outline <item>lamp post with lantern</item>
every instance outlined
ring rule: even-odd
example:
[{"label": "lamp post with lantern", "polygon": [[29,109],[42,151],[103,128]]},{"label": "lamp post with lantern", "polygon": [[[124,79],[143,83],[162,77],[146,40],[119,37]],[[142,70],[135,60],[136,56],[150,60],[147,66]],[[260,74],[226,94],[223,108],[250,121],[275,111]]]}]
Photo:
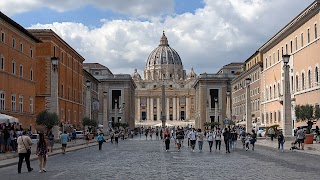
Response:
[{"label": "lamp post with lantern", "polygon": [[252,128],[252,124],[251,107],[251,103],[250,92],[250,88],[251,78],[247,78],[245,79],[246,83],[246,131],[247,133],[251,133]]},{"label": "lamp post with lantern", "polygon": [[287,137],[290,136],[288,137],[292,136],[292,131],[293,127],[292,126],[293,124],[291,118],[291,103],[290,84],[289,74],[290,66],[288,63],[289,63],[290,55],[286,54],[282,56],[283,60],[283,70],[284,74],[283,83],[283,111],[284,117],[282,123],[283,131],[283,135]]},{"label": "lamp post with lantern", "polygon": [[91,119],[92,118],[91,115],[91,82],[92,81],[88,80],[86,82],[86,116]]}]

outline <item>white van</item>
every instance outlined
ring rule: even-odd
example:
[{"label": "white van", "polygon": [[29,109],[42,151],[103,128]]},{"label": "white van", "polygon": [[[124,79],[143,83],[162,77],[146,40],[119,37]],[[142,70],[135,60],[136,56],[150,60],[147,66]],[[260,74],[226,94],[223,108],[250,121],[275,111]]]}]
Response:
[{"label": "white van", "polygon": [[256,132],[258,137],[264,137],[266,132],[266,126],[258,126],[257,131],[258,132]]},{"label": "white van", "polygon": [[79,139],[83,139],[84,138],[84,134],[83,131],[76,131],[76,138]]}]

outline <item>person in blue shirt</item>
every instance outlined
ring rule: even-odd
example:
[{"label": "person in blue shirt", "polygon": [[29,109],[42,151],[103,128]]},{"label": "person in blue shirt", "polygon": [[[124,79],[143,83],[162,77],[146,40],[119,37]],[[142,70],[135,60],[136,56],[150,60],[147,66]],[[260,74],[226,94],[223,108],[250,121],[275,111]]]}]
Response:
[{"label": "person in blue shirt", "polygon": [[76,142],[76,132],[75,129],[72,133],[72,139],[74,142],[75,144]]},{"label": "person in blue shirt", "polygon": [[97,140],[99,144],[99,150],[103,149],[102,148],[103,141],[104,143],[105,141],[102,133],[101,132],[97,138]]},{"label": "person in blue shirt", "polygon": [[65,130],[64,133],[60,135],[60,142],[62,145],[62,153],[65,154],[66,149],[68,140],[69,138],[68,134],[67,134]]}]

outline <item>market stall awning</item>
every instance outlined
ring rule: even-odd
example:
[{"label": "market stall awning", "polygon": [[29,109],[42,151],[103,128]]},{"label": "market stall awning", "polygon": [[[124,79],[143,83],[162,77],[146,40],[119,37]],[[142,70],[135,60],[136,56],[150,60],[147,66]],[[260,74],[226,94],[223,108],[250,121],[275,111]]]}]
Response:
[{"label": "market stall awning", "polygon": [[19,120],[16,118],[8,115],[2,114],[0,114],[0,123],[19,123]]}]

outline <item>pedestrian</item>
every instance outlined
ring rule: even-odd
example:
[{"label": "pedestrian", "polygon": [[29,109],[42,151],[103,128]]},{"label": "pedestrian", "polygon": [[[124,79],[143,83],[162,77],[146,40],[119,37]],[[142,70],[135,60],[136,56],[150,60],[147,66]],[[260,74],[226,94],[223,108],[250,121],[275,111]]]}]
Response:
[{"label": "pedestrian", "polygon": [[[163,131],[161,127],[160,132],[160,138],[162,141],[163,137]],[[140,137],[141,139],[141,135],[140,133]]]},{"label": "pedestrian", "polygon": [[268,134],[270,135],[271,139],[271,141],[273,141],[275,133],[275,131],[273,127],[270,127],[268,130]]},{"label": "pedestrian", "polygon": [[47,143],[44,138],[44,134],[42,133],[40,133],[39,136],[39,140],[37,144],[36,151],[37,156],[38,154],[39,164],[39,171],[41,174],[42,170],[44,172],[46,172],[47,152]]},{"label": "pedestrian", "polygon": [[114,137],[114,133],[112,129],[110,131],[110,138],[111,136],[110,140],[111,138],[111,143],[113,144]]},{"label": "pedestrian", "polygon": [[74,143],[76,144],[76,139],[77,139],[76,135],[77,135],[75,130],[74,129],[71,135],[72,138],[71,138]]},{"label": "pedestrian", "polygon": [[166,128],[163,134],[163,138],[164,136],[163,140],[165,143],[166,152],[169,150],[170,146],[170,133],[168,128]]},{"label": "pedestrian", "polygon": [[117,130],[116,130],[114,134],[115,142],[115,143],[118,147],[118,141],[120,134]]},{"label": "pedestrian", "polygon": [[0,153],[5,153],[5,145],[4,134],[1,130],[0,132]]},{"label": "pedestrian", "polygon": [[97,138],[97,139],[99,146],[99,150],[103,149],[102,148],[103,141],[104,142],[106,142],[104,138],[102,133],[101,132]]},{"label": "pedestrian", "polygon": [[316,137],[315,140],[316,138],[316,143],[319,143],[320,141],[320,130],[318,126],[316,126],[315,133]]},{"label": "pedestrian", "polygon": [[188,149],[190,146],[190,136],[191,130],[189,128],[186,132],[188,143]]},{"label": "pedestrian", "polygon": [[178,129],[176,133],[176,139],[177,143],[178,151],[180,151],[182,143],[183,135],[182,129]]},{"label": "pedestrian", "polygon": [[257,135],[255,131],[256,130],[252,130],[251,138],[250,143],[252,146],[252,151],[254,151],[255,145],[255,143],[257,139]]},{"label": "pedestrian", "polygon": [[213,133],[211,129],[208,133],[207,140],[208,140],[209,148],[210,152],[212,152],[213,138]]},{"label": "pedestrian", "polygon": [[281,131],[278,135],[277,140],[278,138],[278,151],[284,152],[284,147],[285,139]]},{"label": "pedestrian", "polygon": [[297,139],[299,144],[299,150],[301,146],[301,150],[304,150],[304,141],[305,137],[306,137],[304,132],[302,128],[298,127],[297,135]]},{"label": "pedestrian", "polygon": [[198,129],[197,138],[198,142],[199,152],[203,152],[202,151],[203,144],[204,134],[201,129]]},{"label": "pedestrian", "polygon": [[245,145],[246,133],[244,129],[241,129],[240,132],[240,139],[242,143],[243,147],[243,149],[245,149]]},{"label": "pedestrian", "polygon": [[221,134],[220,128],[217,128],[216,133],[215,131],[215,136],[216,150],[218,149],[220,152],[221,146],[221,138],[222,132]]},{"label": "pedestrian", "polygon": [[245,143],[246,151],[249,150],[249,146],[251,141],[251,134],[249,133],[246,134]]},{"label": "pedestrian", "polygon": [[195,143],[196,145],[197,134],[194,128],[193,128],[191,132],[190,133],[190,141],[191,149],[194,153]]},{"label": "pedestrian", "polygon": [[48,144],[50,148],[49,150],[50,150],[51,153],[53,151],[54,141],[54,136],[51,130],[48,135]]},{"label": "pedestrian", "polygon": [[156,132],[156,140],[159,140],[159,131],[157,127]]},{"label": "pedestrian", "polygon": [[90,135],[89,131],[86,131],[85,138],[86,136],[86,143],[88,146],[90,139]]},{"label": "pedestrian", "polygon": [[229,150],[230,146],[229,148],[229,142],[231,138],[231,136],[230,132],[228,128],[225,128],[224,133],[223,131],[224,140],[226,148],[226,153],[230,153],[230,148]]},{"label": "pedestrian", "polygon": [[145,130],[145,136],[147,141],[148,133],[148,129]]},{"label": "pedestrian", "polygon": [[30,158],[32,142],[31,138],[28,136],[26,136],[26,131],[23,131],[22,136],[18,137],[17,141],[18,147],[19,160],[18,165],[18,173],[21,173],[21,169],[24,158],[27,166],[28,172],[30,172],[34,169],[30,167]]},{"label": "pedestrian", "polygon": [[149,133],[150,137],[150,140],[152,140],[154,130],[152,128]]},{"label": "pedestrian", "polygon": [[67,144],[69,137],[66,131],[64,131],[64,133],[60,135],[60,142],[62,146],[62,153],[65,154],[66,150]]}]

